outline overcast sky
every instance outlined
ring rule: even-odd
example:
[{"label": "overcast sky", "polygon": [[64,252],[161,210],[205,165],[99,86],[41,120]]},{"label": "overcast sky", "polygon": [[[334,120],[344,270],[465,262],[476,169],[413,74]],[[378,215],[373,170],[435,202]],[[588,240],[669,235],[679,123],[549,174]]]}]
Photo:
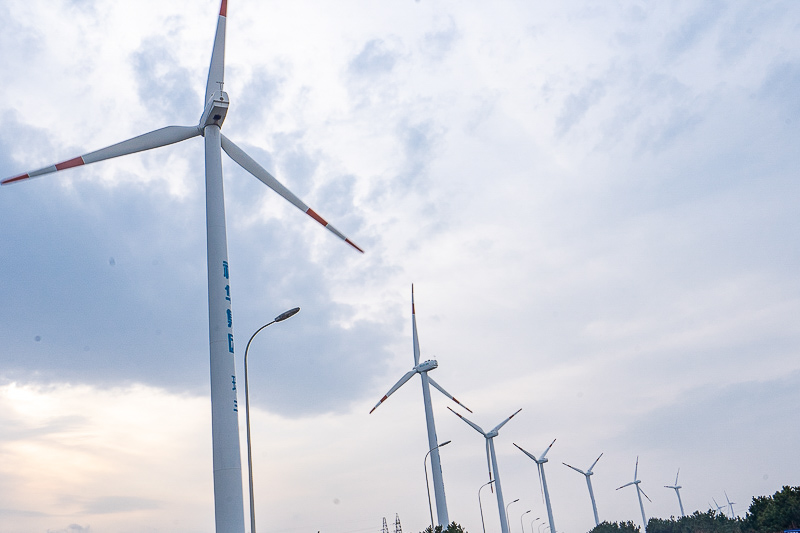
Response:
[{"label": "overcast sky", "polygon": [[[594,525],[585,481],[561,461],[586,469],[602,451],[593,480],[601,521],[641,520],[634,491],[613,489],[632,480],[637,455],[647,516],[668,517],[680,511],[671,485],[678,469],[687,513],[730,498],[741,515],[754,497],[799,484],[800,317],[800,4],[790,1],[563,2],[418,0],[269,2],[237,0],[229,2],[225,86],[232,103],[222,131],[367,253],[359,255],[224,157],[225,188],[238,373],[249,335],[280,312],[299,305],[302,313],[261,333],[251,347],[250,378],[259,533],[379,533],[384,516],[393,530],[396,513],[406,533],[422,531],[429,519],[422,461],[428,450],[419,378],[414,378],[370,416],[369,409],[413,364],[409,293],[414,282],[422,358],[439,360],[432,377],[474,411],[470,419],[488,430],[521,407],[495,441],[506,500],[512,532],[531,533],[531,519],[546,516],[534,464],[511,443],[538,454],[556,437],[546,469],[558,532],[584,533]],[[42,177],[0,189],[0,294],[6,307],[0,330],[0,532],[212,532],[213,523],[202,139],[173,146]],[[0,178],[37,169],[167,125],[195,125],[200,114],[219,0],[8,0],[0,3],[3,83]],[[448,399],[433,391],[441,454],[450,518],[479,533],[478,488],[488,480],[483,437],[447,411]],[[487,533],[500,533],[496,503],[483,491]]]}]

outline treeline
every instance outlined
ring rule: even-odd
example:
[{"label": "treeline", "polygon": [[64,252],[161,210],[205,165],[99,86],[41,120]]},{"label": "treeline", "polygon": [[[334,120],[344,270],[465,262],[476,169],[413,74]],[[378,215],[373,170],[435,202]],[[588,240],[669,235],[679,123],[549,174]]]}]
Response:
[{"label": "treeline", "polygon": [[[652,518],[648,520],[646,533],[778,533],[790,529],[800,529],[800,487],[785,487],[771,496],[754,497],[745,518],[736,517],[732,519],[714,510],[703,513],[697,511],[693,514],[685,517],[668,519]],[[592,529],[589,533],[641,533],[641,528],[632,521],[616,523],[604,522]]]}]

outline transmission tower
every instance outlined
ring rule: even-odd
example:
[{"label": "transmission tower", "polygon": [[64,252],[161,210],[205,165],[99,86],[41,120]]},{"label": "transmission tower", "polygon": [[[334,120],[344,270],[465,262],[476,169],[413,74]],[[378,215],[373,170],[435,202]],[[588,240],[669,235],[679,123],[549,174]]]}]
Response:
[{"label": "transmission tower", "polygon": [[389,533],[387,522],[386,518],[384,516],[383,518],[382,533]]},{"label": "transmission tower", "polygon": [[399,518],[399,514],[396,514],[395,527],[395,533],[402,533],[402,528],[401,523]]}]

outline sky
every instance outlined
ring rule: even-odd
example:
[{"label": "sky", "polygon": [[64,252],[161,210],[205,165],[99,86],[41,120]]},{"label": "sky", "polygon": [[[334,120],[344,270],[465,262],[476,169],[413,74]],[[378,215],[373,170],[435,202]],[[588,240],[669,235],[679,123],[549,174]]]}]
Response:
[{"label": "sky", "polygon": [[[228,9],[225,88],[232,102],[222,131],[367,253],[358,254],[223,156],[237,372],[250,334],[287,308],[301,306],[299,315],[259,333],[250,348],[250,374],[256,514],[261,533],[379,533],[383,518],[415,533],[430,523],[422,462],[428,450],[418,377],[406,384],[371,415],[368,411],[413,364],[410,303],[413,282],[422,358],[439,361],[431,376],[472,410],[468,418],[488,430],[521,407],[495,440],[503,490],[513,533],[532,533],[546,517],[535,466],[513,443],[538,455],[555,438],[545,466],[557,532],[582,533],[594,526],[585,481],[561,462],[585,469],[601,454],[593,479],[600,520],[641,522],[634,490],[615,488],[632,480],[637,457],[647,516],[666,518],[679,512],[672,485],[678,468],[687,513],[729,498],[742,516],[752,498],[800,483],[800,428],[795,421],[800,398],[800,239],[800,181],[800,4],[791,0],[714,2],[393,0],[264,2],[231,0]],[[32,179],[0,189],[0,293],[6,308],[0,330],[0,533],[212,532],[214,527],[211,453],[202,139]],[[218,0],[10,0],[0,3],[0,54],[7,97],[0,101],[0,178],[16,176],[167,125],[194,125],[200,117]],[[488,479],[483,438],[445,408],[456,406],[434,391],[433,404],[441,453],[449,516],[472,533],[482,532],[477,491]],[[496,501],[486,489],[480,494],[487,533],[500,533]]]}]

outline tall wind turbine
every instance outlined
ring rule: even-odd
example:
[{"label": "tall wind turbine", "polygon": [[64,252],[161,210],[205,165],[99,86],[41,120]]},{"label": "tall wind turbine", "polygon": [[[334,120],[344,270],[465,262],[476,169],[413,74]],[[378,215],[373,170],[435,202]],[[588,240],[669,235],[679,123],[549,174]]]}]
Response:
[{"label": "tall wind turbine", "polygon": [[420,375],[422,383],[423,398],[427,428],[428,442],[431,457],[432,471],[438,523],[445,529],[450,523],[447,508],[436,432],[432,408],[429,384],[432,385],[446,396],[460,405],[471,413],[472,411],[447,392],[437,383],[428,376],[428,372],[438,367],[438,361],[430,360],[419,363],[420,351],[415,314],[414,291],[412,283],[412,328],[414,367],[401,378],[381,399],[371,410],[370,414],[376,409],[392,394],[416,374]]},{"label": "tall wind turbine", "polygon": [[503,499],[502,492],[494,445],[493,438],[497,436],[500,429],[512,418],[523,409],[520,409],[496,426],[491,431],[486,432],[479,426],[455,411],[448,407],[453,413],[485,437],[486,442],[487,464],[489,472],[490,483],[492,480],[492,475],[494,472],[494,483],[496,490],[498,509],[500,519],[501,533],[510,533]]},{"label": "tall wind turbine", "polygon": [[244,532],[244,510],[238,422],[238,414],[231,307],[230,272],[228,260],[221,155],[222,150],[248,172],[357,250],[364,252],[274,178],[270,173],[220,132],[229,106],[228,94],[223,90],[225,36],[228,0],[221,0],[204,98],[205,106],[197,125],[189,126],[168,126],[56,164],[0,181],[4,185],[84,165],[177,143],[198,136],[203,136],[205,143],[205,159],[209,333],[215,523],[217,533]]},{"label": "tall wind turbine", "polygon": [[545,500],[550,529],[551,533],[556,533],[551,505],[546,480],[544,469],[544,465],[548,460],[546,456],[556,439],[554,439],[541,455],[538,459],[532,454],[528,452],[515,443],[513,444],[530,458],[536,462],[543,496]]},{"label": "tall wind turbine", "polygon": [[561,463],[566,466],[584,475],[586,480],[592,505],[596,525],[599,525],[599,521],[597,509],[591,482],[591,477],[593,474],[593,469],[603,454],[602,452],[586,472],[577,468],[566,463]]},{"label": "tall wind turbine", "polygon": [[682,518],[685,517],[685,513],[679,491],[682,487],[678,485],[678,478],[680,469],[679,468],[676,477],[675,484],[672,486],[664,486],[667,488],[674,489],[677,495]]},{"label": "tall wind turbine", "polygon": [[712,501],[713,501],[716,508],[716,512],[719,513],[725,506],[720,506],[712,496]]},{"label": "tall wind turbine", "polygon": [[638,499],[642,516],[643,523],[643,527],[646,531],[647,525],[647,521],[641,497],[643,495],[651,502],[650,498],[646,495],[639,485],[641,481],[638,478],[638,457],[637,455],[634,477],[633,481],[625,484],[615,490],[620,490],[620,489],[631,485],[635,485],[637,492]]}]

